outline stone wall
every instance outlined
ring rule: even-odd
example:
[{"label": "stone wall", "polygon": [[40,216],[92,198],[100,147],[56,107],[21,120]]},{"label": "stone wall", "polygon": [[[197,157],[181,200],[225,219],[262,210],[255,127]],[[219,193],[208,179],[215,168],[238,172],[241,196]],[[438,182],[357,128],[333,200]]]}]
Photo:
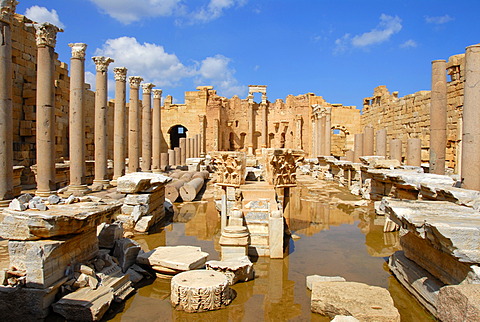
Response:
[{"label": "stone wall", "polygon": [[[422,142],[422,162],[428,162],[429,158],[430,126],[430,91],[421,91],[398,98],[398,92],[390,93],[385,86],[379,86],[374,89],[373,95],[364,99],[364,105],[361,120],[362,128],[370,123],[375,130],[386,129],[388,140],[395,139],[401,139],[404,159],[406,154],[406,143],[409,138],[420,138]],[[449,57],[447,65],[447,70],[449,77],[447,85],[447,134],[446,167],[456,170],[460,156],[461,128],[461,119],[463,106],[464,54]]]}]

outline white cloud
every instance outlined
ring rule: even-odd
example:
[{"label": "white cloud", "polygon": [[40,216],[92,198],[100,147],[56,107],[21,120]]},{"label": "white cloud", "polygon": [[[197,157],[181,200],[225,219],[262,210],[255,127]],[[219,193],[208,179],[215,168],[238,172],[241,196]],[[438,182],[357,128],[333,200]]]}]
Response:
[{"label": "white cloud", "polygon": [[36,22],[41,23],[48,22],[56,26],[61,28],[65,28],[65,26],[60,20],[56,10],[52,9],[50,12],[47,8],[34,5],[33,7],[27,8],[24,15],[28,17],[30,19]]},{"label": "white cloud", "polygon": [[455,19],[447,14],[443,16],[426,16],[425,19],[426,23],[435,24],[445,24]]},{"label": "white cloud", "polygon": [[349,46],[358,47],[365,47],[384,42],[390,39],[392,35],[398,33],[402,28],[401,19],[397,16],[390,16],[383,13],[380,17],[380,21],[377,27],[368,32],[361,34],[352,36],[348,33],[343,36],[335,41],[336,47],[335,51],[340,52],[346,50]]},{"label": "white cloud", "polygon": [[206,22],[214,20],[223,15],[223,11],[230,8],[235,6],[240,7],[246,4],[246,0],[210,0],[207,6],[202,7],[197,11],[192,13],[191,18],[192,16],[192,22]]},{"label": "white cloud", "polygon": [[399,46],[402,48],[414,48],[418,46],[417,42],[413,41],[415,40],[410,39],[406,41]]},{"label": "white cloud", "polygon": [[220,95],[230,97],[234,95],[245,96],[247,92],[247,87],[238,83],[238,81],[234,76],[235,70],[229,66],[231,61],[229,58],[222,55],[217,55],[205,58],[201,63],[198,72],[198,77],[196,83],[209,82],[216,87]]},{"label": "white cloud", "polygon": [[91,72],[87,71],[85,73],[85,83],[91,84],[90,85],[90,89],[93,91],[95,91],[96,79],[96,75]]},{"label": "white cloud", "polygon": [[146,82],[153,82],[157,87],[168,86],[175,86],[183,78],[192,76],[195,74],[194,70],[183,65],[175,54],[170,54],[166,52],[162,46],[150,43],[139,43],[134,37],[121,37],[107,40],[103,46],[95,51],[95,55],[101,55],[110,57],[115,59],[115,66],[125,66],[128,70],[128,75],[132,76],[135,75],[142,76]]}]

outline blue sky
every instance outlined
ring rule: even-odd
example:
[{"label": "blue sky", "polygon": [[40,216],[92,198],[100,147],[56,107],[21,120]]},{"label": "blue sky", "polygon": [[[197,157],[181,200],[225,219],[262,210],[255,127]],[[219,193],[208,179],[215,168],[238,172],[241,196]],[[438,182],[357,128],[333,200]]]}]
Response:
[{"label": "blue sky", "polygon": [[113,93],[113,67],[124,66],[129,69],[129,75],[139,75],[163,90],[164,95],[172,95],[177,102],[183,102],[185,91],[194,90],[197,85],[214,85],[219,95],[230,97],[236,95],[246,98],[248,85],[267,85],[268,100],[283,99],[290,94],[296,95],[312,92],[325,98],[328,102],[361,107],[363,98],[371,95],[375,86],[386,85],[390,91],[399,91],[400,96],[430,89],[431,60],[445,59],[454,54],[464,53],[465,47],[480,42],[480,0],[374,0],[194,0],[48,0],[20,1],[16,11],[36,21],[51,21],[66,30],[58,35],[56,48],[61,60],[68,63],[71,57],[68,43],[83,42],[88,44],[86,64],[87,80],[94,80],[95,67],[90,57],[96,55],[110,56],[116,60],[110,68],[110,92]]}]

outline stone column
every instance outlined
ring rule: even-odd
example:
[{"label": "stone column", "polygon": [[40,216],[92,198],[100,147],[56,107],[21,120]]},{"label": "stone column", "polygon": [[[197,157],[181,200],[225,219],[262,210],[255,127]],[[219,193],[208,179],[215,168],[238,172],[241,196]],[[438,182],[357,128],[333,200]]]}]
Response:
[{"label": "stone column", "polygon": [[214,151],[218,151],[220,150],[219,139],[220,141],[219,134],[219,119],[214,119],[213,127],[214,135],[213,149]]},{"label": "stone column", "polygon": [[74,43],[70,44],[72,54],[70,66],[70,95],[69,118],[69,151],[70,169],[69,171],[70,181],[68,189],[75,195],[82,195],[89,191],[85,179],[85,133],[84,118],[85,120],[84,103],[85,75],[85,54],[87,45],[83,43]]},{"label": "stone column", "polygon": [[296,149],[302,149],[302,126],[303,124],[302,115],[297,114],[299,115],[296,115],[296,135],[295,133],[296,139],[295,137],[296,141]]},{"label": "stone column", "polygon": [[261,136],[262,134],[262,140],[261,147],[263,148],[267,148],[268,146],[268,122],[267,118],[268,112],[268,108],[266,103],[262,103],[261,105],[262,119],[262,131]]},{"label": "stone column", "polygon": [[194,157],[196,158],[200,157],[199,152],[199,146],[200,142],[199,138],[199,134],[196,134],[194,138]]},{"label": "stone column", "polygon": [[465,74],[464,97],[463,113],[462,160],[462,169],[461,176],[463,184],[462,187],[467,189],[480,190],[480,99],[480,44],[466,47],[465,62]]},{"label": "stone column", "polygon": [[412,166],[421,166],[421,139],[417,138],[412,138],[407,140],[407,160],[406,164]]},{"label": "stone column", "polygon": [[152,168],[153,172],[159,172],[162,170],[161,163],[161,140],[162,136],[161,121],[161,101],[162,89],[153,89],[153,106],[152,129],[152,158],[153,156],[152,164]]},{"label": "stone column", "polygon": [[180,162],[179,162],[182,166],[186,165],[186,138],[180,138]]},{"label": "stone column", "polygon": [[49,23],[44,23],[39,25],[35,25],[36,33],[37,55],[37,78],[36,101],[36,136],[37,178],[37,188],[36,195],[46,197],[56,193],[55,156],[55,89],[54,83],[55,79],[55,54],[54,49],[56,42],[56,34],[62,30],[55,26]]},{"label": "stone column", "polygon": [[191,139],[189,138],[185,138],[186,144],[186,148],[185,153],[186,159],[189,158],[191,158],[190,149],[191,151]]},{"label": "stone column", "polygon": [[168,153],[163,153],[163,151],[160,155],[160,167],[161,171],[166,171],[168,164]]},{"label": "stone column", "polygon": [[327,107],[326,109],[325,120],[325,125],[324,144],[324,155],[329,156],[331,155],[331,107]]},{"label": "stone column", "polygon": [[11,27],[11,18],[16,9],[17,1],[2,1],[0,16],[0,26],[2,33],[2,42],[0,45],[0,204],[6,206],[14,196],[13,185],[13,89],[12,73],[13,75],[12,52]]},{"label": "stone column", "polygon": [[317,147],[318,145],[317,123],[317,120],[315,114],[312,118],[312,150],[311,157],[317,157],[318,155]]},{"label": "stone column", "polygon": [[130,89],[129,116],[128,151],[128,157],[129,161],[128,165],[128,169],[130,173],[140,171],[139,159],[140,155],[139,154],[140,149],[139,144],[140,117],[139,108],[139,90],[140,84],[143,78],[136,76],[129,77]]},{"label": "stone column", "polygon": [[195,156],[194,146],[195,146],[194,138],[189,138],[187,139],[189,143],[189,150],[190,158],[194,158]]},{"label": "stone column", "polygon": [[446,67],[446,60],[436,60],[432,62],[432,85],[430,111],[430,149],[429,172],[442,175],[445,174],[445,161],[447,138],[447,90]]},{"label": "stone column", "polygon": [[346,158],[346,161],[354,162],[355,160],[355,155],[354,151],[350,150],[347,150],[345,154]]},{"label": "stone column", "polygon": [[125,132],[125,124],[126,120],[125,116],[126,110],[125,111],[126,103],[126,82],[127,68],[123,67],[116,67],[112,70],[114,71],[115,87],[114,123],[114,170],[113,179],[111,182],[112,185],[116,186],[117,179],[125,174],[125,159],[126,155],[125,140],[126,137]]},{"label": "stone column", "polygon": [[361,134],[355,134],[354,139],[354,161],[355,163],[359,163],[361,162],[359,158],[364,155],[363,152],[363,137],[364,135],[360,133]]},{"label": "stone column", "polygon": [[176,147],[174,148],[175,160],[175,164],[176,166],[180,166],[181,164],[181,154],[180,147]]},{"label": "stone column", "polygon": [[168,152],[168,164],[169,168],[170,168],[174,167],[176,163],[175,156],[175,151],[173,149],[169,149]]},{"label": "stone column", "polygon": [[366,156],[370,156],[374,155],[374,130],[373,126],[369,125],[368,125],[364,127],[364,132],[363,141],[364,139],[363,146],[363,154]]},{"label": "stone column", "polygon": [[319,145],[318,147],[319,155],[325,155],[326,137],[325,135],[326,131],[326,117],[327,116],[323,115],[319,118],[318,126],[319,125],[318,129],[319,137]]},{"label": "stone column", "polygon": [[107,77],[108,65],[115,61],[109,57],[99,56],[92,57],[92,58],[96,66],[96,80],[95,103],[95,127],[94,131],[95,153],[95,175],[93,185],[95,190],[107,188],[109,184],[107,169],[107,151],[108,147],[107,142],[107,114],[108,104],[107,106],[108,96],[107,84],[108,80]]},{"label": "stone column", "polygon": [[254,120],[253,99],[253,95],[250,99],[250,95],[249,94],[248,109],[247,115],[248,125],[248,131],[247,140],[248,138],[247,145],[247,152],[250,156],[254,154],[253,146],[254,148],[254,141],[255,125]]},{"label": "stone column", "polygon": [[387,133],[386,129],[382,129],[376,132],[376,146],[375,155],[380,156],[387,156]]},{"label": "stone column", "polygon": [[206,123],[206,116],[204,115],[199,115],[200,128],[199,147],[199,155],[203,157],[204,157],[206,153],[205,151]]},{"label": "stone column", "polygon": [[143,117],[142,118],[142,162],[141,166],[142,172],[151,172],[152,160],[152,121],[151,98],[151,90],[155,85],[151,83],[143,83],[142,86],[143,91],[142,106],[143,104],[142,113]]},{"label": "stone column", "polygon": [[394,160],[395,159],[402,163],[402,141],[399,139],[394,139],[390,140],[390,159]]}]

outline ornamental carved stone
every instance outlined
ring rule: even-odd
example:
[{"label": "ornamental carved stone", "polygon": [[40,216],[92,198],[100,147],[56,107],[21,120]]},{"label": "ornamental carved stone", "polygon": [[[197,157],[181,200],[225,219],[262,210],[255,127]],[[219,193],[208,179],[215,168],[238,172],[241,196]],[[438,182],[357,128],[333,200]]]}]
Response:
[{"label": "ornamental carved stone", "polygon": [[58,32],[63,32],[63,30],[54,25],[50,23],[46,22],[47,23],[38,24],[34,24],[34,26],[36,30],[36,41],[37,47],[46,47],[46,46],[54,48],[56,44],[56,36]]},{"label": "ornamental carved stone", "polygon": [[229,186],[238,187],[245,183],[246,167],[246,156],[244,152],[230,152],[216,151],[211,154],[214,166],[216,167],[217,179],[217,184],[224,186]]},{"label": "ornamental carved stone", "polygon": [[151,94],[152,88],[156,86],[152,83],[146,83],[142,84],[143,95],[144,94]]},{"label": "ornamental carved stone", "polygon": [[115,82],[116,81],[126,82],[127,68],[125,67],[116,67],[113,69],[114,75]]},{"label": "ornamental carved stone", "polygon": [[135,89],[139,89],[140,85],[140,84],[143,80],[143,78],[139,76],[130,76],[128,79],[130,84],[130,88]]},{"label": "ornamental carved stone", "polygon": [[71,46],[72,58],[77,59],[85,59],[86,50],[87,46],[85,43],[70,43],[69,46],[70,48]]},{"label": "ornamental carved stone", "polygon": [[152,90],[153,94],[153,98],[156,99],[161,99],[162,95],[162,90],[160,89],[154,89]]},{"label": "ornamental carved stone", "polygon": [[115,61],[111,58],[110,57],[100,56],[95,56],[91,58],[94,62],[96,66],[96,71],[99,72],[107,72],[109,64]]},{"label": "ornamental carved stone", "polygon": [[311,106],[312,108],[312,114],[314,118],[318,119],[323,117],[329,114],[331,114],[331,107],[327,107],[316,104],[315,104]]},{"label": "ornamental carved stone", "polygon": [[296,186],[296,178],[297,162],[303,160],[304,156],[304,152],[300,150],[284,149],[277,149],[272,148],[268,149],[265,149],[266,171],[267,180],[269,184],[273,185],[277,188]]},{"label": "ornamental carved stone", "polygon": [[0,21],[7,22],[5,23],[10,23],[12,15],[15,13],[16,7],[18,5],[18,1],[14,0],[0,0],[0,7],[1,5],[0,14]]}]

